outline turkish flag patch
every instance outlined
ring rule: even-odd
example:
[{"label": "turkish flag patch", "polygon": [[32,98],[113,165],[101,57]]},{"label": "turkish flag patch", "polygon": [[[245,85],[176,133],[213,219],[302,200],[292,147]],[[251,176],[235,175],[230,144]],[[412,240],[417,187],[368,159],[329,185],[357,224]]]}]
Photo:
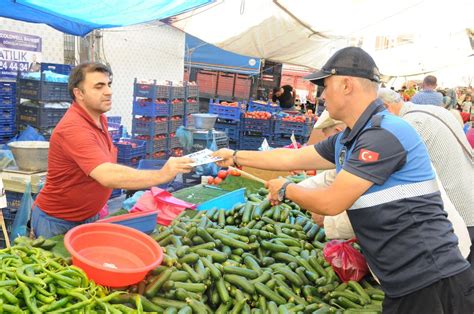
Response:
[{"label": "turkish flag patch", "polygon": [[359,160],[365,162],[374,162],[378,160],[379,158],[379,153],[374,152],[366,149],[361,149],[358,158]]}]

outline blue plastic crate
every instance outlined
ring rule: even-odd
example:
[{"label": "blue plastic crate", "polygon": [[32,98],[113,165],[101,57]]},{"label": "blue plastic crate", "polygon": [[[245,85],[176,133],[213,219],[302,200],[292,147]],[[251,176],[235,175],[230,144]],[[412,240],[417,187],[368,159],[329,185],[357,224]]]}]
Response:
[{"label": "blue plastic crate", "polygon": [[151,211],[149,212],[138,212],[121,215],[108,218],[98,221],[98,223],[112,223],[117,224],[136,229],[137,230],[148,234],[154,231],[157,223],[157,219],[158,211]]},{"label": "blue plastic crate", "polygon": [[199,87],[196,85],[187,85],[186,88],[186,98],[192,98],[199,97]]},{"label": "blue plastic crate", "polygon": [[183,116],[185,112],[185,103],[183,102],[174,102],[176,103],[172,103],[171,106],[170,116]]},{"label": "blue plastic crate", "polygon": [[261,119],[245,118],[245,116],[242,120],[242,124],[241,129],[242,131],[246,131],[259,132],[265,135],[273,134],[272,133],[273,119]]},{"label": "blue plastic crate", "polygon": [[107,120],[109,124],[112,123],[121,124],[122,117],[120,116],[107,116]]},{"label": "blue plastic crate", "polygon": [[0,95],[0,105],[5,106],[12,107],[16,106],[16,96],[14,95]]},{"label": "blue plastic crate", "polygon": [[159,151],[163,151],[167,150],[168,146],[168,141],[166,137],[162,139],[155,139],[146,141],[146,145],[147,149],[146,152],[149,153],[153,153]]},{"label": "blue plastic crate", "polygon": [[[146,152],[146,142],[142,140],[132,139],[127,139],[125,140],[129,143],[115,143],[116,146],[118,150],[118,158],[124,160],[129,160],[133,158],[141,157],[142,158],[145,156]],[[132,143],[133,143],[135,147],[133,147]]]},{"label": "blue plastic crate", "polygon": [[23,195],[23,193],[14,192],[8,191],[6,191],[5,194],[6,194],[7,202],[7,208],[10,209],[11,212],[15,212],[20,208],[21,202]]},{"label": "blue plastic crate", "polygon": [[68,64],[45,63],[43,61],[41,64],[41,72],[46,71],[50,71],[59,74],[68,75],[70,74],[72,70],[72,66]]},{"label": "blue plastic crate", "polygon": [[213,208],[228,210],[232,209],[236,204],[245,202],[245,193],[246,189],[244,187],[240,189],[236,190],[207,201],[198,205],[196,210],[209,210]]},{"label": "blue plastic crate", "polygon": [[10,233],[12,228],[13,223],[16,215],[16,211],[12,211],[8,208],[3,208],[2,211],[4,217],[5,223],[8,233]]},{"label": "blue plastic crate", "polygon": [[216,114],[219,116],[217,117],[223,119],[236,120],[240,120],[242,114],[242,110],[240,106],[238,107],[234,107],[219,105],[221,104],[210,103],[209,106],[209,113]]},{"label": "blue plastic crate", "polygon": [[258,150],[260,147],[265,137],[257,136],[253,136],[241,135],[239,147],[242,150]]},{"label": "blue plastic crate", "polygon": [[258,111],[264,111],[274,113],[281,111],[281,107],[277,106],[273,106],[270,104],[269,103],[265,104],[260,103],[251,101],[252,102],[249,102],[247,111],[251,112]]},{"label": "blue plastic crate", "polygon": [[240,137],[240,122],[238,121],[227,122],[221,121],[217,121],[214,127],[217,130],[222,131],[226,133],[229,139],[229,140],[238,141]]},{"label": "blue plastic crate", "polygon": [[[143,157],[136,157],[129,159],[119,158],[117,159],[117,163],[123,165],[134,168],[137,168],[139,161]],[[145,157],[144,155],[143,158]]]},{"label": "blue plastic crate", "polygon": [[138,99],[133,102],[133,114],[136,115],[152,117],[161,116],[170,116],[170,103],[160,103],[158,104],[154,103],[148,99]]},{"label": "blue plastic crate", "polygon": [[72,101],[68,90],[68,84],[59,82],[50,82],[42,80],[38,80],[19,78],[18,81],[18,85],[17,94],[19,98],[22,98],[40,101]]},{"label": "blue plastic crate", "polygon": [[42,128],[53,127],[57,125],[67,111],[67,108],[49,108],[45,107],[42,103],[35,104],[27,102],[29,103],[22,103],[17,106],[17,120],[21,123],[25,123],[37,128]]},{"label": "blue plastic crate", "polygon": [[178,128],[183,125],[184,125],[184,120],[182,119],[178,119],[180,120],[169,120],[169,133],[175,133]]},{"label": "blue plastic crate", "polygon": [[0,135],[8,135],[16,132],[16,128],[15,124],[9,123],[0,123]]},{"label": "blue plastic crate", "polygon": [[172,86],[172,90],[171,97],[174,99],[184,99],[185,97],[185,87],[183,86]]},{"label": "blue plastic crate", "polygon": [[199,102],[195,101],[197,102],[186,102],[185,105],[185,115],[196,113],[199,113]]},{"label": "blue plastic crate", "polygon": [[5,95],[3,96],[10,95],[16,95],[16,83],[14,82],[0,82],[0,95]]},{"label": "blue plastic crate", "polygon": [[140,134],[153,136],[159,134],[167,134],[169,130],[168,125],[168,121],[164,121],[156,122],[156,120],[152,118],[150,121],[145,121],[141,120],[138,118],[134,118],[132,121],[132,133],[135,134]]},{"label": "blue plastic crate", "polygon": [[[269,143],[271,147],[278,148],[286,146],[292,144],[291,139],[290,137],[278,136],[274,136]],[[308,138],[309,137],[295,136],[296,141],[301,144],[303,144],[307,142]]]},{"label": "blue plastic crate", "polygon": [[168,138],[169,148],[171,149],[183,147],[179,140],[180,139],[176,136],[172,137],[170,137]]},{"label": "blue plastic crate", "polygon": [[312,128],[312,124],[310,120],[308,119],[307,118],[305,123],[288,121],[285,121],[280,118],[277,118],[274,123],[274,129],[273,133],[276,134],[284,134],[291,135],[292,133],[296,135],[304,136],[308,136],[311,132]]},{"label": "blue plastic crate", "polygon": [[0,120],[15,120],[16,115],[16,111],[14,108],[6,109],[0,108]]},{"label": "blue plastic crate", "polygon": [[171,99],[171,86],[167,85],[156,85],[156,80],[151,84],[146,84],[138,83],[136,78],[134,84],[134,97],[141,97],[153,99]]}]

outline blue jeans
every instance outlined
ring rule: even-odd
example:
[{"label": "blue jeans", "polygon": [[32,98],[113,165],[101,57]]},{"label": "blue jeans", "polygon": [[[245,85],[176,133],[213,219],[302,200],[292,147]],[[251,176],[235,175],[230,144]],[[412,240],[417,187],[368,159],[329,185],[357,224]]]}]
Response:
[{"label": "blue jeans", "polygon": [[71,229],[77,226],[82,224],[96,222],[99,218],[99,214],[92,217],[81,222],[73,222],[60,219],[51,216],[42,211],[39,207],[35,205],[32,212],[31,225],[33,229],[34,233],[36,237],[42,236],[46,238],[49,238],[57,235],[64,234]]}]

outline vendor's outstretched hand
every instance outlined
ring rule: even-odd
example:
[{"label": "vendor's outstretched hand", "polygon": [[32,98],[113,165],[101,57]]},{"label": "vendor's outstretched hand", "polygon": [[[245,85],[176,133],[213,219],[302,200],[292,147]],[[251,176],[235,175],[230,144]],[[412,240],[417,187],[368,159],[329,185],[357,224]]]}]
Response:
[{"label": "vendor's outstretched hand", "polygon": [[212,154],[213,157],[219,157],[224,159],[215,163],[220,167],[226,167],[233,166],[234,164],[233,158],[234,150],[223,148],[222,148]]},{"label": "vendor's outstretched hand", "polygon": [[193,161],[191,158],[185,157],[170,157],[163,167],[162,169],[164,173],[164,175],[168,178],[168,182],[169,181],[173,180],[176,175],[180,173],[187,173],[191,172],[193,167],[189,165],[193,163]]}]

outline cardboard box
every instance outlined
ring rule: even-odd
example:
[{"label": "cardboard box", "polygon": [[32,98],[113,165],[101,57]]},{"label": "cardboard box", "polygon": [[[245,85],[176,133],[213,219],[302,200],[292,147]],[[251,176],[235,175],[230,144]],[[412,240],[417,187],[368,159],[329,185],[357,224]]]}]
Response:
[{"label": "cardboard box", "polygon": [[255,176],[267,181],[272,179],[276,179],[279,177],[285,177],[291,174],[287,171],[275,171],[263,170],[255,168],[249,167],[244,166],[242,170],[247,172]]},{"label": "cardboard box", "polygon": [[11,172],[1,172],[0,175],[3,181],[4,189],[8,191],[16,192],[21,193],[25,193],[26,185],[29,181],[31,183],[31,187],[32,193],[38,193],[41,188],[44,184],[46,179],[46,172],[43,172],[30,175],[28,174],[15,173]]}]

